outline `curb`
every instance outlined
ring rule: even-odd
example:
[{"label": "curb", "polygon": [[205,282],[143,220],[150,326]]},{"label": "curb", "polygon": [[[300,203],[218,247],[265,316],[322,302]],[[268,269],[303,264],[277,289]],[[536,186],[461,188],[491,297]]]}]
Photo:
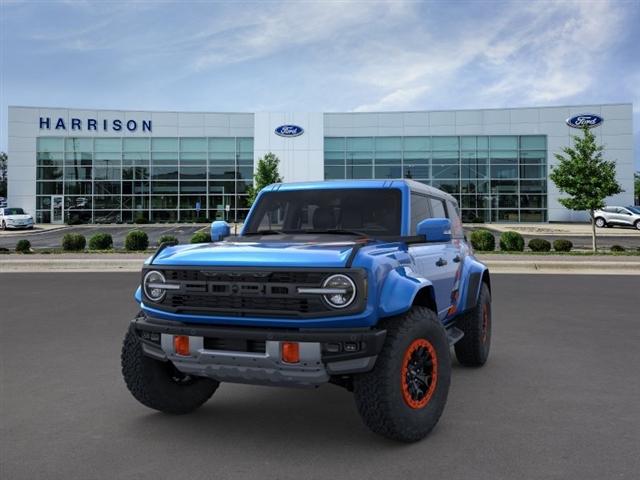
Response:
[{"label": "curb", "polygon": [[491,273],[537,273],[560,274],[585,274],[618,275],[640,275],[640,262],[600,261],[595,262],[557,261],[525,261],[503,260],[482,260],[488,267]]},{"label": "curb", "polygon": [[45,260],[39,259],[11,259],[7,261],[0,262],[0,273],[27,273],[50,272],[119,272],[140,272],[145,259],[114,259],[112,260],[103,258],[101,259],[49,259]]}]

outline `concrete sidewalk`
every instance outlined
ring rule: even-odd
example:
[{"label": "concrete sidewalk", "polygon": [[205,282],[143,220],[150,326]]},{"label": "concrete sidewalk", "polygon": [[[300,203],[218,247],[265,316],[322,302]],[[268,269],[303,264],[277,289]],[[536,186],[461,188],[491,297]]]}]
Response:
[{"label": "concrete sidewalk", "polygon": [[[512,255],[491,254],[478,256],[489,268],[492,273],[511,273],[530,274],[534,273],[579,274],[640,275],[640,256],[597,256],[543,255]],[[150,254],[100,254],[14,255],[0,256],[0,273],[13,272],[95,272],[140,271],[144,261]]]},{"label": "concrete sidewalk", "polygon": [[[515,231],[528,236],[586,236],[591,237],[592,233],[591,225],[587,223],[540,223],[534,224],[512,223],[491,223],[489,224],[464,224],[465,229],[475,229],[482,228],[501,233],[507,231]],[[614,227],[610,228],[596,228],[596,232],[597,236],[608,237],[628,237],[637,238],[640,242],[640,231],[632,227]]]}]

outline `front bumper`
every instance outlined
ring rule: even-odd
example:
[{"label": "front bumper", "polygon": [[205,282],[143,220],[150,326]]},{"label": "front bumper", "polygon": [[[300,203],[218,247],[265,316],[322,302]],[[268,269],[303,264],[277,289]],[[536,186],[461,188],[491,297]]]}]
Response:
[{"label": "front bumper", "polygon": [[33,228],[34,224],[32,223],[19,224],[11,223],[6,222],[5,224],[7,229],[28,229]]},{"label": "front bumper", "polygon": [[[177,369],[187,374],[206,377],[220,381],[240,383],[293,386],[315,386],[328,382],[331,377],[361,373],[371,370],[383,345],[387,330],[357,329],[290,329],[214,326],[176,322],[153,318],[146,315],[140,315],[132,321],[132,327],[142,341],[143,350],[146,355],[161,361],[171,361]],[[281,342],[299,342],[300,361],[294,364],[281,361]],[[189,355],[179,355],[174,351],[173,340],[174,335],[189,336]]]}]

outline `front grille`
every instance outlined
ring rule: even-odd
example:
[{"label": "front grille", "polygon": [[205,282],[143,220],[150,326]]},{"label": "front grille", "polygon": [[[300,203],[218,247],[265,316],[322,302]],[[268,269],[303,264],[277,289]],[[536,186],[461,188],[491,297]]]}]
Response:
[{"label": "front grille", "polygon": [[[204,269],[196,267],[152,267],[162,271],[168,283],[180,283],[180,290],[168,290],[162,302],[153,306],[157,308],[174,312],[205,315],[246,316],[274,316],[292,318],[353,314],[363,309],[366,298],[365,273],[359,269],[330,270],[318,269],[282,270],[218,269]],[[358,289],[356,301],[346,309],[338,311],[328,306],[323,300],[321,295],[297,293],[299,287],[321,287],[324,280],[330,275],[339,272],[349,274],[356,284]]]}]

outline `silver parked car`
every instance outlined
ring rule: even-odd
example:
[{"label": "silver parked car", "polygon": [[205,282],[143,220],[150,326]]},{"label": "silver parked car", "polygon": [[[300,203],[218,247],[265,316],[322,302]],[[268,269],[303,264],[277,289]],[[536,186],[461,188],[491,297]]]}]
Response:
[{"label": "silver parked car", "polygon": [[640,206],[634,206],[620,207],[618,206],[608,206],[594,212],[595,223],[598,228],[618,226],[632,226],[639,230],[640,230]]},{"label": "silver parked car", "polygon": [[32,216],[24,212],[23,208],[0,208],[0,229],[5,230],[8,228],[21,228],[32,229],[34,225],[34,221]]}]

